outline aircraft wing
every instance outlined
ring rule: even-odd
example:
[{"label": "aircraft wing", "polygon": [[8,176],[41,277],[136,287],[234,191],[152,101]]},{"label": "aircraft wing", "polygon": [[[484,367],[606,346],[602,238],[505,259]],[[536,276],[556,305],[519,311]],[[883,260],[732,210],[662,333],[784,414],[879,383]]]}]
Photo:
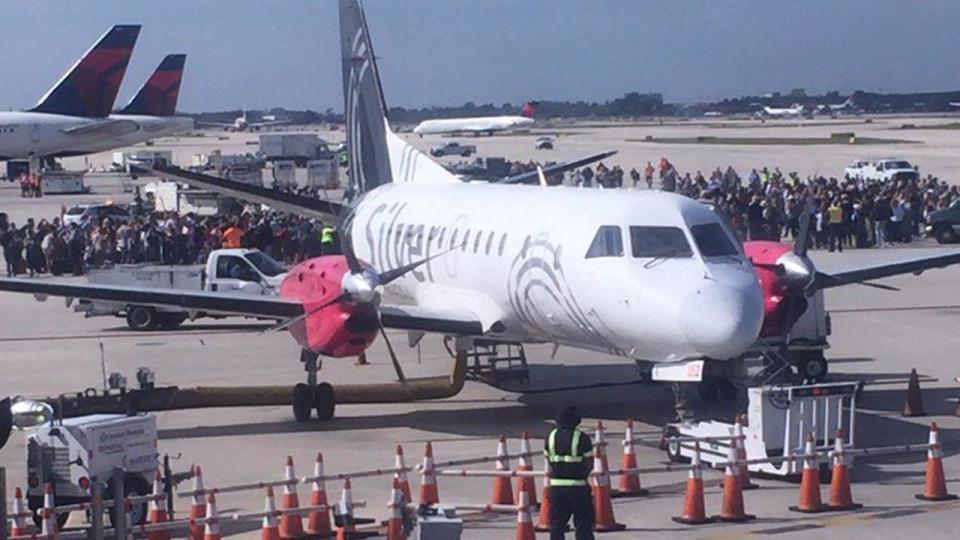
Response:
[{"label": "aircraft wing", "polygon": [[290,122],[287,120],[273,120],[275,121],[257,122],[248,124],[248,126],[254,128],[258,128],[274,126],[287,124]]},{"label": "aircraft wing", "polygon": [[220,194],[255,203],[268,205],[279,210],[306,217],[328,220],[333,219],[341,213],[341,204],[321,200],[292,193],[284,192],[263,187],[245,184],[210,175],[192,172],[181,168],[160,164],[154,164],[152,171],[167,181],[181,182],[196,187],[210,190]]},{"label": "aircraft wing", "polygon": [[832,273],[817,272],[812,286],[813,290],[829,288],[887,277],[909,273],[918,274],[930,269],[941,268],[960,263],[960,252],[917,258],[899,262]]},{"label": "aircraft wing", "polygon": [[180,307],[191,310],[236,315],[244,315],[280,319],[295,317],[303,314],[303,305],[298,301],[266,296],[252,296],[233,293],[218,293],[169,289],[156,289],[121,286],[79,284],[38,279],[0,278],[0,291],[32,294],[39,300],[44,300],[49,296],[107,301],[128,304],[145,305],[159,307]]},{"label": "aircraft wing", "polygon": [[138,123],[132,120],[109,120],[98,122],[66,128],[62,130],[65,134],[82,136],[85,135],[95,135],[115,137],[126,135],[137,131],[141,128]]},{"label": "aircraft wing", "polygon": [[482,323],[477,315],[469,311],[456,309],[445,309],[427,308],[419,306],[384,305],[380,307],[381,318],[385,327],[395,329],[452,335],[481,336],[485,330]]},{"label": "aircraft wing", "polygon": [[[552,174],[564,173],[607,158],[616,154],[617,150],[614,150],[588,156],[577,160],[567,162],[563,162],[543,168],[544,175],[548,176]],[[538,170],[534,170],[500,179],[497,183],[511,184],[530,183],[535,184],[539,182],[538,177]]]}]

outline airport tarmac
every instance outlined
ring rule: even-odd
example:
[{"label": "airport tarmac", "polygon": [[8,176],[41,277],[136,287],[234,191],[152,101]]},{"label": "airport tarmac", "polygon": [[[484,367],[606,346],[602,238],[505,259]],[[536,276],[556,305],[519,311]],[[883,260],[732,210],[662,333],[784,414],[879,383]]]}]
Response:
[{"label": "airport tarmac", "polygon": [[[322,450],[329,473],[391,467],[395,443],[403,444],[409,465],[419,461],[425,441],[433,441],[437,461],[494,454],[498,434],[508,434],[512,451],[522,430],[543,438],[559,406],[572,402],[579,404],[589,427],[603,419],[614,442],[621,436],[626,417],[636,418],[638,435],[655,436],[672,416],[672,396],[666,385],[632,383],[638,376],[631,361],[563,348],[551,359],[552,346],[527,348],[532,370],[530,391],[515,394],[470,381],[460,395],[443,401],[404,404],[339,406],[333,421],[295,424],[289,406],[159,412],[160,453],[173,455],[175,472],[200,463],[208,486],[280,478],[286,455],[295,457],[298,475],[310,474],[315,453]],[[101,386],[101,345],[108,372],[119,371],[132,380],[137,366],[148,366],[156,372],[158,384],[200,385],[292,384],[304,378],[295,343],[285,334],[264,334],[265,324],[241,319],[188,323],[179,332],[130,332],[121,319],[83,318],[53,298],[42,304],[25,295],[0,294],[0,395],[40,396]],[[928,422],[940,424],[949,490],[960,492],[960,418],[953,416],[957,396],[960,305],[960,267],[883,280],[902,289],[893,293],[855,285],[826,292],[834,326],[829,357],[832,380],[864,380],[867,384],[855,431],[858,447],[926,442]],[[762,489],[745,492],[746,510],[759,518],[751,523],[686,527],[668,519],[681,512],[684,473],[658,473],[641,477],[652,497],[614,500],[617,520],[628,525],[628,531],[602,535],[606,538],[728,538],[748,536],[856,538],[922,536],[929,539],[956,538],[960,502],[926,503],[913,498],[923,490],[924,455],[919,454],[859,460],[853,473],[855,499],[865,507],[855,512],[806,515],[787,511],[799,496],[796,484],[756,479]],[[513,159],[565,159],[610,148],[622,150],[612,161],[629,168],[666,155],[684,171],[732,164],[744,175],[750,166],[764,164],[811,175],[819,164],[821,174],[840,176],[843,165],[856,158],[893,155],[916,161],[921,170],[955,183],[960,130],[899,130],[875,136],[924,140],[917,145],[757,146],[663,145],[624,142],[649,132],[660,138],[704,132],[704,126],[583,128],[559,139],[556,152],[534,152],[533,135],[461,139],[480,146],[480,155],[504,155]],[[103,199],[128,200],[115,175],[90,178],[94,194],[21,200],[14,184],[0,184],[0,209],[15,220],[56,216],[62,204]],[[333,383],[388,382],[395,377],[381,340],[369,350],[369,366],[356,366],[351,359],[326,360],[320,377]],[[426,338],[419,349],[406,348],[404,335],[392,336],[408,377],[447,374],[452,363],[438,338]],[[731,135],[811,136],[829,132],[881,130],[905,123],[944,123],[944,119],[894,119],[856,126],[707,128]],[[176,162],[187,165],[192,154],[220,147],[225,153],[256,149],[247,144],[257,135],[211,133],[208,137],[158,141],[152,148],[174,150]],[[908,248],[811,254],[821,270],[914,256],[939,248],[925,241]],[[439,479],[441,501],[486,503],[492,493],[489,479]],[[354,496],[371,505],[359,515],[386,518],[390,484],[386,477],[354,481]],[[25,455],[23,434],[15,434],[0,454],[9,487],[25,483]],[[469,520],[464,538],[499,539],[513,535],[514,515]],[[915,366],[923,378],[925,418],[901,418],[908,372]],[[261,509],[261,491],[221,496],[220,511]],[[720,511],[719,474],[707,473],[707,513]],[[259,524],[223,524],[231,538],[258,538]],[[637,448],[640,466],[664,463],[664,453],[650,445]],[[440,140],[406,135],[424,149]],[[110,161],[110,153],[88,157],[94,167]],[[84,157],[65,160],[66,168],[82,166]],[[330,497],[339,497],[339,484],[329,482]],[[177,499],[178,511],[187,508],[185,499]],[[620,460],[616,446],[610,460]]]}]

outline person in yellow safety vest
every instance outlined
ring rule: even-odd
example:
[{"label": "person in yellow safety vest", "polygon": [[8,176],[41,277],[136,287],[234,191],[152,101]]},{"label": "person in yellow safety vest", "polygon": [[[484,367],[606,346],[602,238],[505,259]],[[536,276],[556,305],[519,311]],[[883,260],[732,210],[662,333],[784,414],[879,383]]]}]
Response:
[{"label": "person in yellow safety vest", "polygon": [[569,518],[573,515],[576,540],[590,540],[594,539],[593,528],[595,519],[594,506],[588,481],[593,465],[593,447],[589,436],[577,428],[581,420],[580,414],[575,406],[567,406],[561,411],[556,420],[557,427],[549,433],[545,444],[544,453],[549,469],[550,485],[549,489],[550,503],[550,540],[564,540]]},{"label": "person in yellow safety vest", "polygon": [[836,249],[842,252],[843,250],[842,242],[845,231],[844,230],[845,226],[843,218],[843,212],[839,198],[834,198],[828,209],[829,223],[828,227],[829,239],[829,251],[832,252]]},{"label": "person in yellow safety vest", "polygon": [[321,230],[320,236],[321,252],[322,255],[330,255],[337,254],[340,252],[337,248],[334,228],[329,226],[324,226]]}]

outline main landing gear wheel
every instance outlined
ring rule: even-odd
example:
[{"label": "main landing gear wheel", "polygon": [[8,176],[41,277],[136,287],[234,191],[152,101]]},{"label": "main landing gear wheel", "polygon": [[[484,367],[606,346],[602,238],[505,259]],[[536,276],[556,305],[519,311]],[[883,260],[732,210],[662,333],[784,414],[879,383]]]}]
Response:
[{"label": "main landing gear wheel", "polygon": [[314,394],[309,385],[302,383],[297,383],[293,389],[293,410],[295,419],[299,422],[305,422],[310,419],[314,403]]},{"label": "main landing gear wheel", "polygon": [[828,371],[828,363],[821,350],[803,353],[797,365],[797,368],[800,376],[804,381],[823,382],[826,378]]},{"label": "main landing gear wheel", "polygon": [[333,419],[335,411],[335,401],[334,390],[331,384],[325,382],[319,384],[314,388],[313,397],[313,404],[316,409],[319,420],[329,420]]}]

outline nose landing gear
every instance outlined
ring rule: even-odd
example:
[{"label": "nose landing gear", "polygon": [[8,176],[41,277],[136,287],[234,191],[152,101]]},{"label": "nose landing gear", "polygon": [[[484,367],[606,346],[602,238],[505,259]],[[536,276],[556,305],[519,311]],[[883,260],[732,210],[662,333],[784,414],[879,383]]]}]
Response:
[{"label": "nose landing gear", "polygon": [[322,366],[318,353],[302,349],[300,359],[307,373],[307,382],[295,385],[293,389],[293,410],[295,419],[299,422],[307,422],[311,417],[314,409],[317,413],[318,419],[322,421],[331,420],[335,413],[335,397],[332,385],[326,382],[317,383],[317,374]]}]

